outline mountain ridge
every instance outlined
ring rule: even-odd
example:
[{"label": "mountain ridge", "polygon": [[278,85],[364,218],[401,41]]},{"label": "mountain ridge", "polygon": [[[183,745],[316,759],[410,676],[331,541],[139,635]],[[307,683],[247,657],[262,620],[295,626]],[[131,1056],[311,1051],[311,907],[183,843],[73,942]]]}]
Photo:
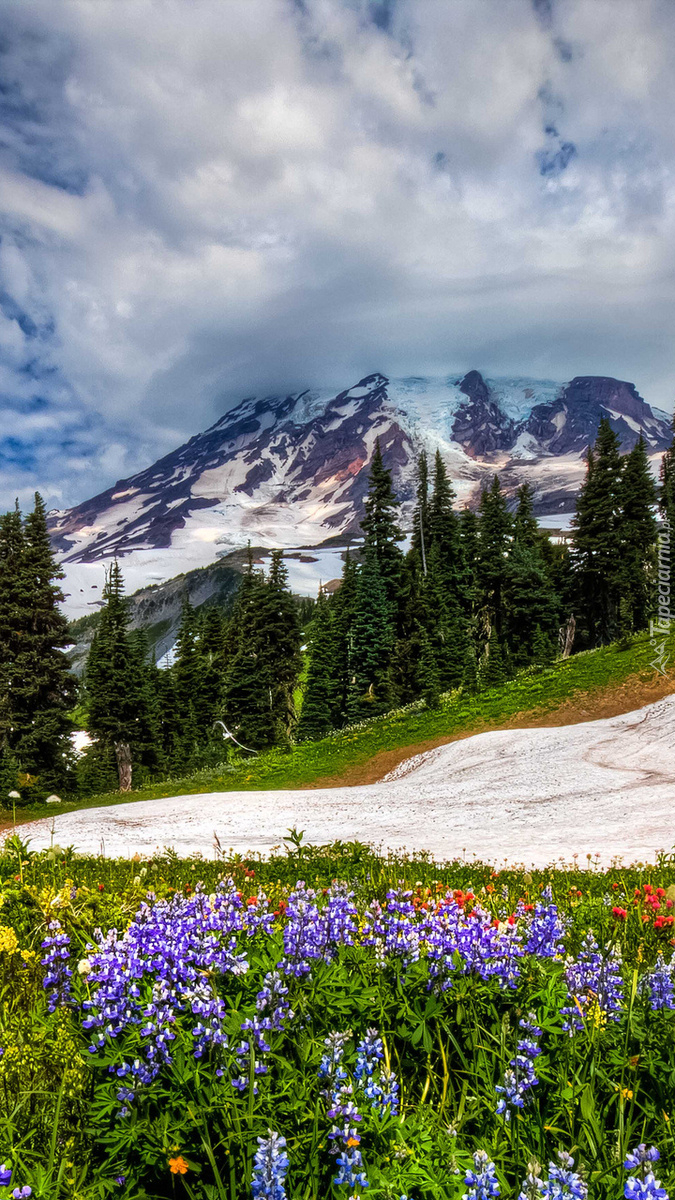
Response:
[{"label": "mountain ridge", "polygon": [[440,449],[462,505],[476,503],[481,488],[497,472],[510,496],[522,481],[532,484],[537,515],[570,513],[585,470],[584,457],[602,416],[607,416],[627,452],[642,434],[654,461],[670,442],[671,431],[665,414],[655,413],[631,383],[606,376],[576,376],[566,383],[522,377],[489,379],[475,369],[458,378],[410,376],[396,381],[377,371],[338,393],[307,389],[298,393],[244,398],[212,425],[148,467],[69,510],[49,513],[52,540],[62,564],[101,564],[115,556],[128,565],[157,565],[161,579],[218,560],[250,541],[258,545],[289,547],[313,546],[358,537],[368,479],[368,467],[377,439],[403,507],[403,525],[410,525],[416,457],[423,446],[431,454]]}]

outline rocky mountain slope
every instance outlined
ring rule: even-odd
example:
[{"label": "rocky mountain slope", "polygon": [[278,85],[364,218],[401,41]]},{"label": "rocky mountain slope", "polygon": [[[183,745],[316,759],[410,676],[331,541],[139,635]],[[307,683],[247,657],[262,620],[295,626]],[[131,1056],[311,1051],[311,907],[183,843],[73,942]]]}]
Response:
[{"label": "rocky mountain slope", "polygon": [[[416,455],[424,445],[431,454],[440,447],[462,504],[475,502],[481,488],[496,471],[509,493],[526,480],[534,487],[538,515],[571,513],[584,470],[584,455],[602,416],[607,416],[627,451],[642,433],[655,462],[672,437],[667,416],[643,401],[633,384],[606,377],[576,377],[566,384],[528,379],[487,379],[474,369],[462,378],[411,378],[392,380],[377,373],[336,394],[308,391],[293,395],[245,398],[215,424],[145,470],[72,509],[50,513],[52,538],[66,570],[73,612],[97,603],[103,564],[118,555],[131,587],[164,580],[223,558],[250,540],[260,546],[302,547],[344,543],[358,534],[370,460],[377,437],[404,508],[404,523],[410,519]],[[100,582],[91,584],[93,567]]]}]

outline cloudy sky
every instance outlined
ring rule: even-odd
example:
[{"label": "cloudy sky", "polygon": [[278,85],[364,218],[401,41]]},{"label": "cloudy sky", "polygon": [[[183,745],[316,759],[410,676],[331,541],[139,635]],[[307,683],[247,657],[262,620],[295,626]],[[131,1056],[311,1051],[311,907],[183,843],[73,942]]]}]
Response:
[{"label": "cloudy sky", "polygon": [[675,3],[671,0],[2,0],[0,27],[0,504],[26,499],[37,485],[54,507],[75,503],[144,465],[213,421],[240,396],[320,385],[347,387],[374,369],[390,375],[481,371],[565,380],[589,372],[633,380],[648,401],[672,411],[675,392],[675,121]]}]

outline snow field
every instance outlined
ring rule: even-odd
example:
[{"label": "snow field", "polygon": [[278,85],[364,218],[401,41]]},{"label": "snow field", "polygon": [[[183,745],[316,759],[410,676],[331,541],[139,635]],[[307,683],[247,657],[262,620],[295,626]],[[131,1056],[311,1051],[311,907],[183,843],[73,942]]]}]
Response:
[{"label": "snow field", "polygon": [[229,792],[183,796],[84,810],[33,823],[25,832],[33,849],[47,848],[52,841],[87,853],[114,856],[148,855],[169,846],[181,855],[214,856],[214,834],[224,850],[266,853],[279,844],[292,826],[305,831],[306,842],[323,843],[339,838],[365,841],[390,849],[426,850],[439,860],[462,856],[539,866],[578,855],[583,865],[588,854],[606,866],[614,859],[646,861],[675,844],[675,695],[620,717],[561,727],[488,732],[458,741],[410,759],[378,785],[295,791]]}]

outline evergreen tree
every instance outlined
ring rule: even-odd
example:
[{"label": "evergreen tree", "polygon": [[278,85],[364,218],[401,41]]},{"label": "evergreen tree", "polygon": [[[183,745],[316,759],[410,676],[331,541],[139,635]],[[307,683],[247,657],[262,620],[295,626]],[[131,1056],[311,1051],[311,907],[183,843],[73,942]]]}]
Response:
[{"label": "evergreen tree", "polygon": [[64,576],[55,563],[48,535],[45,509],[40,495],[36,492],[34,508],[23,525],[18,508],[3,519],[0,537],[0,741],[21,765],[23,772],[35,777],[39,790],[46,793],[67,784],[72,758],[70,739],[72,724],[68,714],[75,697],[75,684],[64,649],[69,643],[68,624],[59,607],[64,597],[56,581]]},{"label": "evergreen tree", "polygon": [[197,615],[186,594],[183,601],[173,663],[169,669],[173,678],[176,728],[172,768],[177,771],[184,771],[197,764],[199,747],[207,738],[209,732],[198,726],[197,708],[200,684],[200,674],[197,647]]},{"label": "evergreen tree", "polygon": [[[673,420],[673,438],[670,446],[663,455],[660,473],[659,507],[663,523],[659,538],[659,616],[667,620],[675,618],[675,414]],[[673,615],[665,616],[666,612]]]},{"label": "evergreen tree", "polygon": [[367,497],[364,504],[365,515],[361,524],[364,532],[364,555],[375,557],[380,578],[385,587],[387,598],[394,614],[399,607],[403,556],[398,544],[404,537],[398,525],[398,502],[392,488],[391,472],[384,466],[378,438],[372,460]]},{"label": "evergreen tree", "polygon": [[447,582],[457,591],[462,569],[459,519],[453,507],[456,497],[439,449],[435,454],[433,489],[429,514],[430,541],[439,548],[439,563]]},{"label": "evergreen tree", "polygon": [[288,586],[288,572],[284,562],[282,549],[271,552],[270,572],[261,594],[261,604],[257,619],[257,629],[261,665],[269,680],[273,720],[277,731],[275,739],[277,744],[288,744],[296,721],[294,695],[302,668],[302,657],[300,652],[301,634],[297,608]]},{"label": "evergreen tree", "polygon": [[331,727],[340,728],[349,720],[348,703],[351,675],[352,627],[355,614],[358,574],[357,563],[348,550],[344,561],[341,585],[330,601],[331,614],[333,622],[336,685],[334,697],[334,706],[331,718]]},{"label": "evergreen tree", "polygon": [[512,529],[512,524],[498,477],[495,476],[489,489],[484,489],[481,496],[480,509],[477,572],[480,601],[490,627],[495,626],[497,639],[501,639],[504,625],[504,606],[503,595],[506,557]]},{"label": "evergreen tree", "polygon": [[393,691],[391,683],[390,661],[393,644],[393,633],[390,608],[385,583],[380,573],[376,555],[372,551],[367,554],[359,569],[353,619],[351,627],[350,680],[348,699],[348,713],[350,722],[356,722],[388,711],[393,705]]},{"label": "evergreen tree", "polygon": [[536,626],[533,642],[532,665],[540,668],[544,668],[552,664],[556,656],[556,647],[553,639],[542,630],[540,626]]},{"label": "evergreen tree", "polygon": [[513,528],[513,536],[514,544],[535,551],[539,546],[540,536],[536,519],[533,510],[533,490],[527,483],[518,488],[517,494],[518,504],[514,515]]},{"label": "evergreen tree", "polygon": [[[23,526],[17,502],[16,508],[0,517],[0,749],[3,767],[12,778],[23,768],[13,752],[14,722],[13,694],[17,681],[17,663],[21,654],[21,642],[24,632],[25,614],[30,603],[24,572],[25,541]],[[15,790],[15,783],[7,790]]]},{"label": "evergreen tree", "polygon": [[578,497],[574,525],[573,561],[577,585],[577,605],[587,643],[592,646],[609,642],[617,635],[621,584],[621,550],[620,523],[622,466],[618,440],[607,419],[602,418],[595,445],[588,453],[587,476]]},{"label": "evergreen tree", "polygon": [[436,658],[430,640],[425,629],[421,627],[419,636],[420,646],[419,661],[420,693],[428,708],[435,709],[440,706],[441,684]]},{"label": "evergreen tree", "polygon": [[654,512],[657,496],[643,440],[641,436],[624,461],[619,493],[620,513],[619,535],[621,542],[621,561],[620,578],[621,600],[625,615],[620,622],[627,633],[639,631],[647,627],[655,606],[656,544],[657,524]]},{"label": "evergreen tree", "polygon": [[429,573],[419,594],[418,601],[419,620],[427,633],[435,659],[441,691],[446,691],[459,686],[463,677],[466,652],[467,632],[467,622],[460,608],[456,592],[449,586],[446,566],[441,557],[441,548],[436,540],[432,545],[429,557]]},{"label": "evergreen tree", "polygon": [[230,651],[223,691],[223,708],[225,721],[237,740],[250,749],[257,750],[271,747],[276,743],[278,731],[273,713],[272,682],[268,661],[263,654],[261,644],[262,612],[265,605],[265,581],[261,574],[254,571],[252,555],[249,547],[248,566],[240,584],[235,603],[231,625]]},{"label": "evergreen tree", "polygon": [[[198,729],[204,731],[208,741],[212,743],[216,740],[213,729],[214,721],[220,716],[226,663],[225,650],[225,621],[221,611],[215,605],[203,610],[198,622],[196,648],[198,663],[198,684],[195,711]],[[220,739],[215,742],[220,745]]]},{"label": "evergreen tree", "polygon": [[148,687],[138,648],[130,637],[128,613],[121,570],[116,560],[108,571],[103,592],[104,605],[87,661],[85,680],[89,730],[105,750],[114,749],[118,770],[120,791],[130,791],[132,784],[132,770],[135,756],[147,749],[147,731],[152,722],[147,709]]},{"label": "evergreen tree", "polygon": [[470,508],[464,508],[459,515],[460,544],[461,560],[463,567],[461,594],[461,608],[467,619],[474,622],[479,602],[479,593],[477,572],[478,566],[479,540],[479,521],[477,515]]},{"label": "evergreen tree", "polygon": [[416,506],[413,512],[413,529],[411,545],[411,552],[419,569],[423,575],[427,575],[427,557],[430,546],[428,479],[428,463],[426,454],[423,450],[418,457],[417,468]]},{"label": "evergreen tree", "polygon": [[462,684],[462,688],[467,694],[472,695],[476,694],[479,689],[479,677],[477,657],[473,646],[468,642],[466,648]]},{"label": "evergreen tree", "polygon": [[511,662],[514,669],[527,666],[534,658],[536,633],[539,628],[550,641],[556,638],[559,623],[558,619],[559,601],[554,592],[537,545],[514,540],[506,560],[503,585],[504,617],[503,629],[505,642],[509,649]]},{"label": "evergreen tree", "polygon": [[503,685],[506,680],[506,673],[502,649],[495,626],[492,627],[485,655],[480,667],[480,682],[481,688],[490,688]]},{"label": "evergreen tree", "polygon": [[331,730],[336,706],[336,694],[340,683],[336,660],[336,643],[333,613],[324,592],[320,589],[309,634],[309,662],[298,729],[298,739],[321,739]]}]

